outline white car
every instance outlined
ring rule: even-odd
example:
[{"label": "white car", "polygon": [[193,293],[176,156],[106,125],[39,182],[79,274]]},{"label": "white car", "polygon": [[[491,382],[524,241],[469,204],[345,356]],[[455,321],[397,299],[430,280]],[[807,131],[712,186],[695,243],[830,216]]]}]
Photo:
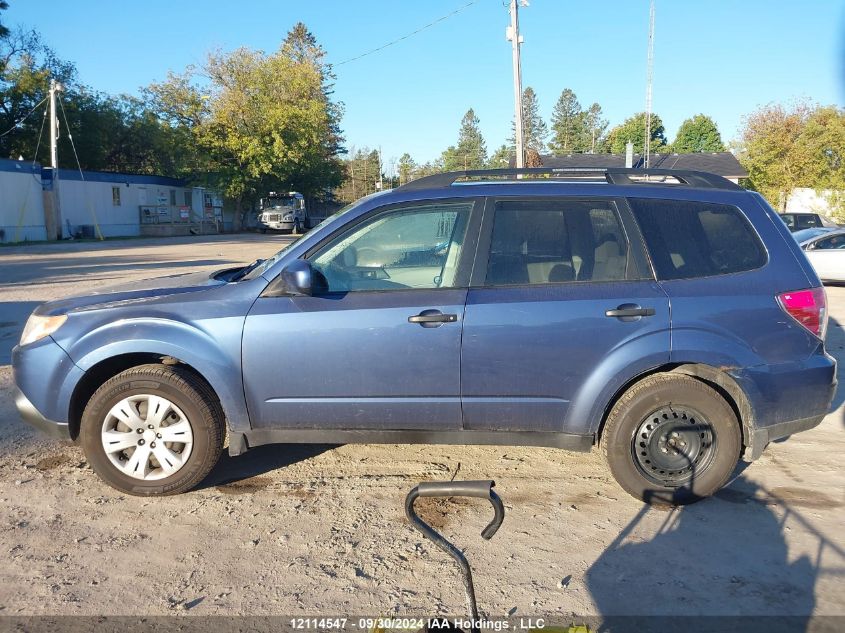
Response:
[{"label": "white car", "polygon": [[837,229],[822,234],[800,243],[808,258],[822,281],[831,282],[845,282],[845,229]]}]

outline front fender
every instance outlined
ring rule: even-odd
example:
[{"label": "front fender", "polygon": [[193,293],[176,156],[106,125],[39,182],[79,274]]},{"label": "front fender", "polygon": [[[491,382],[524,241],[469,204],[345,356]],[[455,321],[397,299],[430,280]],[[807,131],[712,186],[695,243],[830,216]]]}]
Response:
[{"label": "front fender", "polygon": [[240,362],[240,343],[244,320],[243,316],[231,316],[202,321],[197,325],[173,319],[141,317],[107,322],[76,337],[58,341],[79,368],[86,372],[102,361],[121,355],[136,353],[158,354],[175,358],[190,366],[207,381],[218,396],[231,429],[238,431],[250,429],[250,424],[245,403]]}]

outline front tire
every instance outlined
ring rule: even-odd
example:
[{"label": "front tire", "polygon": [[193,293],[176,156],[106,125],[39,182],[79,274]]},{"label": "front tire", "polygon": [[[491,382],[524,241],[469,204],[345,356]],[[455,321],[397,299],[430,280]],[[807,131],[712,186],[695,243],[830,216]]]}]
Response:
[{"label": "front tire", "polygon": [[712,495],[728,481],[739,459],[742,442],[740,425],[734,410],[720,394],[704,382],[682,374],[656,374],[634,385],[616,402],[607,419],[600,441],[603,454],[615,479],[628,493],[641,500],[658,505],[681,505],[691,503]]},{"label": "front tire", "polygon": [[224,431],[224,413],[211,388],[192,372],[181,367],[150,364],[129,369],[106,381],[92,396],[83,413],[80,430],[80,442],[91,467],[106,483],[125,493],[141,496],[176,494],[190,490],[204,479],[216,463],[222,450]]}]

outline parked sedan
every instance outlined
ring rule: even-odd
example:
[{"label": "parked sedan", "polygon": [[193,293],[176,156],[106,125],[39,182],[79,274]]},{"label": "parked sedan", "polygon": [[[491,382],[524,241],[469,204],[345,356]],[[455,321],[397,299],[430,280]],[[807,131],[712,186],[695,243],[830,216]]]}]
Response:
[{"label": "parked sedan", "polygon": [[800,244],[814,267],[820,279],[827,282],[845,282],[845,228],[824,233]]},{"label": "parked sedan", "polygon": [[820,236],[836,230],[835,228],[827,227],[816,227],[814,228],[808,228],[799,230],[792,233],[792,237],[802,246],[807,243]]}]

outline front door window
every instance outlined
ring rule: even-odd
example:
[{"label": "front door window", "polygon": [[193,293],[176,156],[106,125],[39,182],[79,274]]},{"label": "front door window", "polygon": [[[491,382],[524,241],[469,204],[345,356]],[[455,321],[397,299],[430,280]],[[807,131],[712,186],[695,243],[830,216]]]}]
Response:
[{"label": "front door window", "polygon": [[310,258],[313,268],[325,278],[323,293],[345,292],[449,288],[455,287],[460,257],[472,203],[432,203],[386,211],[368,219],[335,239]]}]

